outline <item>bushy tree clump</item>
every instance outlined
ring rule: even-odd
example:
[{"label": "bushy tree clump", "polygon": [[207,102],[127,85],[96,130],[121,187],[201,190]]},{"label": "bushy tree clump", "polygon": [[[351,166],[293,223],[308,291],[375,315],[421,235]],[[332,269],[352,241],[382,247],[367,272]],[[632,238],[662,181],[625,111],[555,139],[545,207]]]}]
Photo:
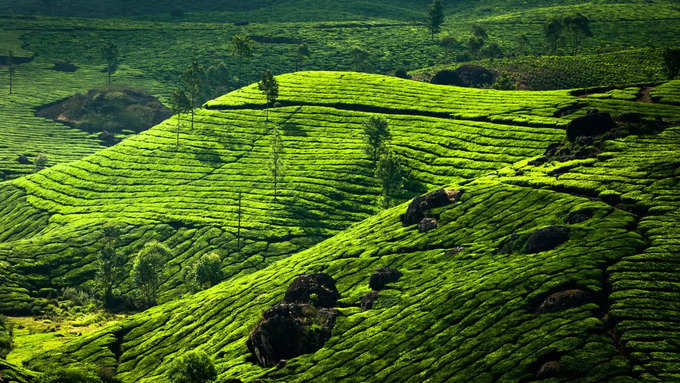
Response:
[{"label": "bushy tree clump", "polygon": [[192,289],[206,289],[220,282],[223,278],[221,257],[214,253],[203,254],[195,263],[190,266],[187,272],[186,279]]},{"label": "bushy tree clump", "polygon": [[205,352],[199,351],[192,351],[173,361],[168,370],[168,375],[170,383],[205,383],[214,381],[217,377],[217,372],[213,362]]},{"label": "bushy tree clump", "polygon": [[157,241],[152,241],[145,244],[134,260],[131,272],[131,279],[139,291],[140,296],[143,302],[147,307],[155,305],[157,300],[157,296],[165,263],[169,258],[171,254],[170,249],[165,245]]}]

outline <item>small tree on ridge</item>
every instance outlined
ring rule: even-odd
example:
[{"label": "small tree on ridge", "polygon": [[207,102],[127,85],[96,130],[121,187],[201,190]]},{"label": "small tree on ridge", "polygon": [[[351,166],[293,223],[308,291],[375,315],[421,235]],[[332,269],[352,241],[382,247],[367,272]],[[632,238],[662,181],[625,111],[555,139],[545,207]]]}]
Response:
[{"label": "small tree on ridge", "polygon": [[101,50],[102,57],[106,61],[107,67],[107,84],[109,88],[111,85],[111,77],[117,70],[120,63],[119,60],[119,51],[117,46],[112,42],[108,42]]},{"label": "small tree on ridge", "polygon": [[277,81],[273,75],[271,71],[267,70],[268,71],[263,72],[261,81],[258,84],[258,89],[265,95],[266,99],[266,121],[268,121],[268,115],[269,109],[275,102],[278,98],[279,94],[279,85]]},{"label": "small tree on ridge", "polygon": [[432,39],[434,40],[434,35],[441,31],[441,26],[445,20],[443,0],[433,0],[433,1],[428,8],[426,19],[426,25],[429,30],[431,34]]}]

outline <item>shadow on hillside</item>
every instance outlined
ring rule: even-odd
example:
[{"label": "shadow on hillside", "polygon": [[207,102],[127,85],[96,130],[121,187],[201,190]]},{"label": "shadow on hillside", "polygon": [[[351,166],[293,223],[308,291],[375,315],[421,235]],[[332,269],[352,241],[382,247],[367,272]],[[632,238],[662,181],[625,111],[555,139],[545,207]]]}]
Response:
[{"label": "shadow on hillside", "polygon": [[195,158],[203,164],[210,167],[215,168],[222,166],[224,162],[220,154],[213,148],[203,148],[198,150],[195,154]]},{"label": "shadow on hillside", "polygon": [[292,224],[299,226],[307,236],[314,237],[324,237],[323,228],[324,228],[323,217],[321,214],[311,211],[308,206],[303,206],[301,200],[296,198],[294,203],[286,206],[286,218],[290,220]]},{"label": "shadow on hillside", "polygon": [[284,135],[289,136],[306,137],[307,133],[298,125],[292,122],[291,121],[300,110],[301,110],[302,106],[299,106],[294,110],[280,122],[277,124],[284,130]]}]

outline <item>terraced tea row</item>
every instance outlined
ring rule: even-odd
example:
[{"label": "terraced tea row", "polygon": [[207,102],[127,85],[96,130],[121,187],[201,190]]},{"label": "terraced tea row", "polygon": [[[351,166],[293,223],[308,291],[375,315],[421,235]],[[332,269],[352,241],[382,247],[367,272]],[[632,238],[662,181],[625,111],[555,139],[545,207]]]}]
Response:
[{"label": "terraced tea row", "polygon": [[[93,134],[42,118],[34,116],[35,110],[42,105],[51,103],[79,92],[85,92],[92,88],[102,86],[107,80],[97,67],[81,67],[75,74],[50,70],[51,63],[39,61],[19,66],[16,71],[14,94],[10,96],[4,95],[0,100],[0,127],[3,139],[0,145],[0,180],[8,179],[34,172],[32,160],[39,154],[47,155],[48,165],[72,161],[93,153],[103,148],[97,134]],[[116,80],[117,84],[124,84],[134,87],[143,87],[161,95],[165,94],[163,88],[156,82],[140,79],[138,73],[123,66]],[[21,161],[19,155],[23,155],[27,158]],[[6,91],[3,85],[2,92]]]},{"label": "terraced tea row", "polygon": [[[537,305],[549,295],[573,285],[600,295],[606,293],[604,268],[609,264],[645,246],[641,236],[625,228],[636,222],[633,215],[600,203],[577,197],[490,182],[475,182],[465,185],[461,201],[439,211],[439,228],[421,235],[413,227],[403,228],[398,217],[406,208],[405,204],[372,218],[304,252],[281,260],[262,270],[235,279],[191,297],[142,313],[104,332],[64,347],[63,354],[34,361],[33,367],[48,362],[88,361],[117,367],[118,376],[127,382],[163,381],[167,364],[187,349],[201,348],[215,358],[221,377],[247,380],[262,377],[278,381],[398,381],[499,380],[532,380],[542,363],[559,358],[563,371],[578,370],[580,381],[599,381],[630,376],[631,364],[619,354],[602,318],[605,303],[595,299],[564,311],[538,312]],[[326,271],[337,280],[343,306],[329,342],[318,352],[289,360],[283,367],[264,369],[251,363],[244,341],[262,310],[280,300],[287,285],[297,274]],[[590,208],[595,215],[585,223],[570,225],[570,241],[554,250],[529,255],[520,253],[497,253],[497,249],[515,233],[524,236],[548,225],[563,225],[570,213]],[[389,289],[380,291],[373,309],[363,312],[357,307],[362,296],[368,291],[368,275],[381,265],[399,269],[405,275]],[[116,356],[111,352],[119,344],[122,352]]]},{"label": "terraced tea row", "polygon": [[[270,112],[272,124],[265,124],[263,110],[200,110],[196,117],[196,128],[190,132],[188,121],[182,120],[180,146],[176,147],[176,119],[172,118],[155,128],[82,160],[56,166],[31,176],[20,178],[2,188],[7,196],[19,187],[25,194],[2,224],[0,232],[9,240],[0,246],[1,258],[13,262],[13,281],[24,277],[23,295],[15,290],[11,300],[23,310],[32,310],[25,302],[27,293],[35,298],[41,288],[81,284],[91,278],[101,225],[106,222],[125,221],[125,239],[121,251],[132,254],[151,238],[162,240],[176,250],[164,286],[167,299],[183,291],[180,272],[186,264],[207,251],[216,251],[224,257],[226,275],[235,275],[303,249],[375,213],[379,185],[363,152],[362,125],[369,113],[313,106],[280,107]],[[450,180],[464,180],[492,171],[541,152],[552,142],[562,139],[564,131],[554,128],[528,128],[472,121],[460,121],[415,115],[385,114],[392,130],[394,150],[401,156],[408,171],[413,194]],[[271,178],[268,168],[271,130],[275,122],[284,134],[285,179],[280,188],[278,201],[273,200]],[[51,218],[21,232],[14,223],[35,214]],[[241,227],[243,249],[237,250],[238,194],[242,192]]]}]

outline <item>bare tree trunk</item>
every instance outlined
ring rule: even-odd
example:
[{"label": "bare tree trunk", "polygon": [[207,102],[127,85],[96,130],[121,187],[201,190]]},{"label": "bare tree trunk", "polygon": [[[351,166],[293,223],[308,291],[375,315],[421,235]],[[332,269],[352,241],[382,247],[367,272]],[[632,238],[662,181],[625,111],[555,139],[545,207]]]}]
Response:
[{"label": "bare tree trunk", "polygon": [[177,129],[176,146],[176,151],[178,148],[179,144],[180,126],[180,113],[178,113],[177,116]]},{"label": "bare tree trunk", "polygon": [[238,197],[238,219],[237,240],[237,250],[240,254],[241,245],[240,244],[241,222],[241,213],[242,215],[241,208],[241,192],[239,192]]}]

